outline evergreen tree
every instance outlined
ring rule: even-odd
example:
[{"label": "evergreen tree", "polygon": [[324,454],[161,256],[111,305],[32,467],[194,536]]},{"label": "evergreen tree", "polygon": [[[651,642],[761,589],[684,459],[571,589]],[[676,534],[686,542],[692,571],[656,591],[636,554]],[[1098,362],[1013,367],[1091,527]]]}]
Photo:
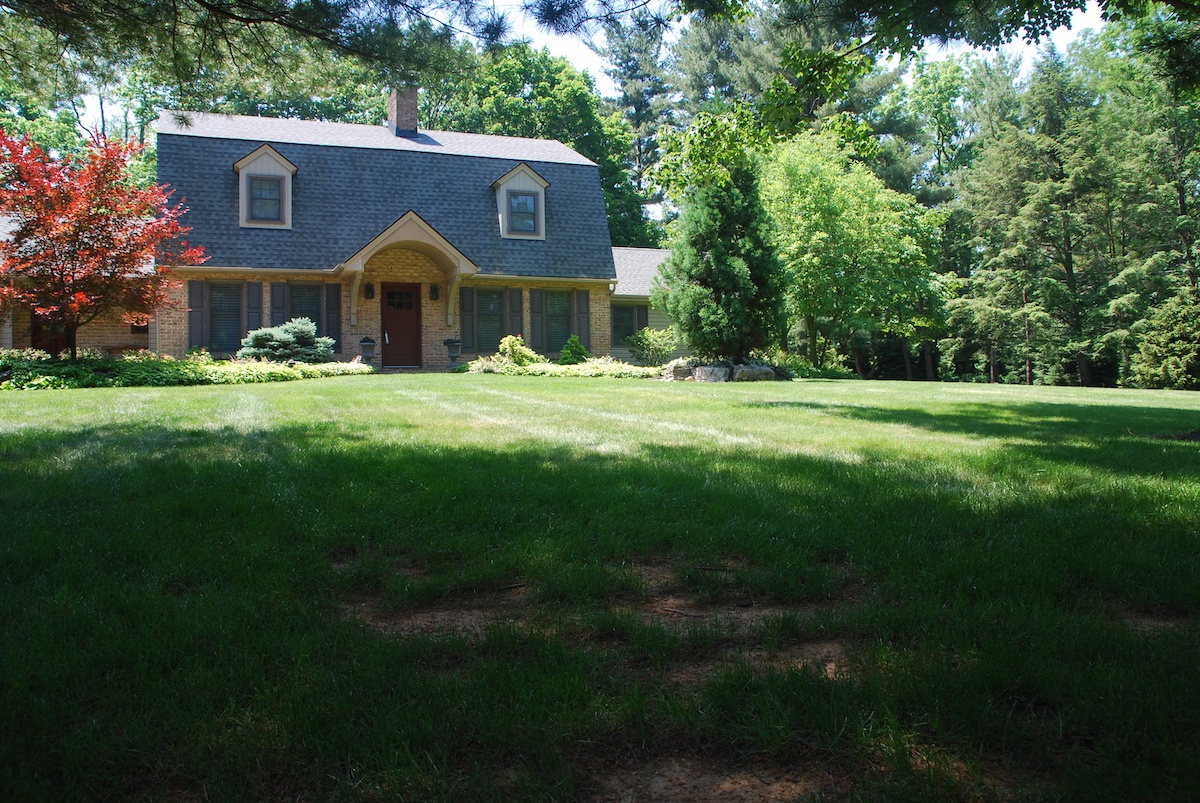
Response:
[{"label": "evergreen tree", "polygon": [[757,166],[743,136],[746,128],[733,119],[701,114],[684,135],[667,139],[667,155],[658,174],[682,209],[671,254],[661,268],[651,296],[653,304],[666,310],[697,356],[741,362],[754,350],[779,342],[782,320],[782,279],[778,262],[766,235],[767,217],[760,198]]}]

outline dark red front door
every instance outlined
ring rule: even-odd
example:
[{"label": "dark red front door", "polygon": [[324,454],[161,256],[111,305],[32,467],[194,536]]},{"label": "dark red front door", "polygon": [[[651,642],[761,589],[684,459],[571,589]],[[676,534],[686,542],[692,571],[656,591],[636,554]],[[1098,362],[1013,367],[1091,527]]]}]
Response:
[{"label": "dark red front door", "polygon": [[384,366],[421,367],[421,296],[419,284],[400,284],[384,283],[381,288],[382,296],[381,308],[383,336],[382,361]]}]

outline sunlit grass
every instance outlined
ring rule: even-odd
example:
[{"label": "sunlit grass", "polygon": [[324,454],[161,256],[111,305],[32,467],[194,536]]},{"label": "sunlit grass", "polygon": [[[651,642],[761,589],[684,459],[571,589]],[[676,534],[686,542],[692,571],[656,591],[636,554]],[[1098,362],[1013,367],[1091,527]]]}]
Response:
[{"label": "sunlit grass", "polygon": [[[9,798],[249,798],[570,799],[588,793],[596,770],[638,755],[693,755],[831,767],[844,782],[824,792],[876,798],[1184,798],[1200,781],[1200,444],[1156,438],[1200,429],[1200,397],[1181,393],[817,381],[731,385],[477,376],[377,376],[283,385],[6,393],[0,411],[4,515],[0,577],[0,786]],[[501,609],[515,616],[443,633],[406,630],[406,617],[431,610],[485,614]],[[837,643],[849,658],[844,672],[830,674],[770,657],[812,643]]]}]

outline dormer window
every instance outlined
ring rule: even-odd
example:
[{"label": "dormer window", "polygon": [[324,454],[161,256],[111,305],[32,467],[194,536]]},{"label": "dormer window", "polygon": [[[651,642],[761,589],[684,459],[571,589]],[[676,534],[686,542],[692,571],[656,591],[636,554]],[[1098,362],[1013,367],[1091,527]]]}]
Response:
[{"label": "dormer window", "polygon": [[291,222],[293,177],[298,168],[269,145],[263,145],[235,163],[233,167],[239,176],[239,222],[242,227],[291,229]]},{"label": "dormer window", "polygon": [[255,222],[282,222],[282,178],[249,177],[250,191],[250,211],[249,220]]},{"label": "dormer window", "polygon": [[521,163],[491,184],[497,193],[498,218],[500,236],[509,239],[524,239],[545,240],[546,189],[551,185],[527,164]]},{"label": "dormer window", "polygon": [[537,202],[539,194],[532,192],[509,190],[508,194],[509,208],[509,234],[538,234]]}]

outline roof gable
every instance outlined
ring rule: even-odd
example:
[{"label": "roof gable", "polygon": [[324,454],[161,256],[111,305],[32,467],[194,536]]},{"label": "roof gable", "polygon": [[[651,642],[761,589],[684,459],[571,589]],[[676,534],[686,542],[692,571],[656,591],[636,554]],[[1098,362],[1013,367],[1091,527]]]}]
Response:
[{"label": "roof gable", "polygon": [[261,156],[268,155],[295,176],[299,168],[279,153],[275,148],[268,144],[264,144],[238,160],[233,165],[233,170],[239,172],[247,166],[251,164]]},{"label": "roof gable", "polygon": [[495,180],[491,186],[494,188],[498,188],[509,181],[517,175],[525,175],[544,189],[550,186],[550,182],[548,181],[525,163],[522,162]]}]

